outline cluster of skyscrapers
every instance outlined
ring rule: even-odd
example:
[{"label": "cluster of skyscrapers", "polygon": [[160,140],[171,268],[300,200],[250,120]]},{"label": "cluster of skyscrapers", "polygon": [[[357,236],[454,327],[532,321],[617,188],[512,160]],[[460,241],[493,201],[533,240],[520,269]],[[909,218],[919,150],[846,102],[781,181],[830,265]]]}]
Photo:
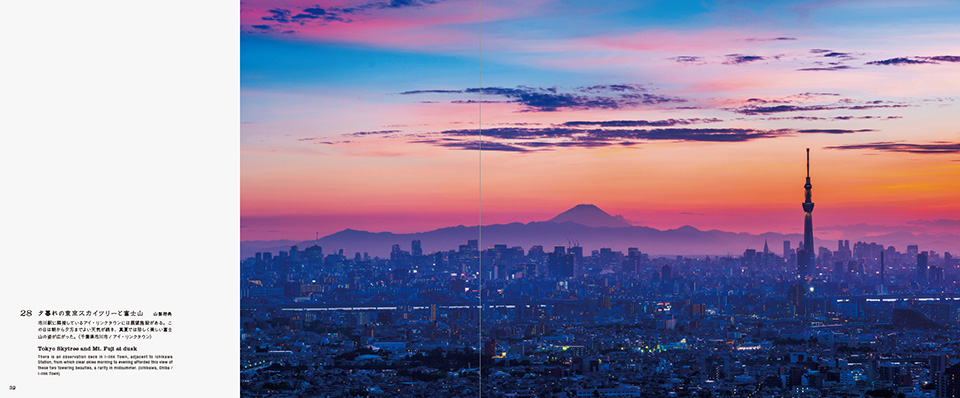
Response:
[{"label": "cluster of skyscrapers", "polygon": [[261,252],[241,263],[241,385],[244,396],[445,396],[535,397],[610,396],[861,397],[865,396],[960,397],[960,367],[957,354],[960,273],[952,256],[909,246],[902,252],[876,243],[839,241],[836,250],[814,248],[812,216],[813,206],[808,154],[804,203],[804,241],[795,248],[784,241],[782,253],[748,248],[739,256],[654,256],[631,247],[626,251],[565,245],[520,247],[500,242],[483,249],[475,239],[457,247],[425,254],[420,241],[393,245],[388,258],[338,251],[327,253],[318,245],[272,253]]}]

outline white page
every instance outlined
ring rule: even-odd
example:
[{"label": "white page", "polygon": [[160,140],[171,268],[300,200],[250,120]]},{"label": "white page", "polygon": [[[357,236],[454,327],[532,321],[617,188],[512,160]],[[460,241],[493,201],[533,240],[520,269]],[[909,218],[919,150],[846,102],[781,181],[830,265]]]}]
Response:
[{"label": "white page", "polygon": [[[238,84],[237,3],[228,1],[143,3],[53,1],[5,3],[6,16],[20,15],[3,24],[4,60],[0,69],[4,95],[3,150],[3,262],[2,327],[3,356],[0,389],[5,397],[96,396],[238,396],[237,268],[238,222]],[[150,361],[169,356],[168,370],[106,369],[106,360],[122,356]],[[100,322],[100,326],[73,324],[73,328],[111,327],[113,332],[41,332],[39,321]],[[159,320],[153,312],[169,312],[162,320],[172,332],[119,332],[119,328],[141,326],[108,322]],[[101,361],[99,370],[65,363],[68,354]],[[91,339],[39,339],[53,335],[110,335]],[[56,351],[58,347],[80,350],[92,347],[115,347],[118,351]],[[40,375],[38,355],[49,356],[47,375]],[[44,311],[70,311],[71,315],[46,315]],[[115,313],[130,310],[144,315],[123,316]]]}]

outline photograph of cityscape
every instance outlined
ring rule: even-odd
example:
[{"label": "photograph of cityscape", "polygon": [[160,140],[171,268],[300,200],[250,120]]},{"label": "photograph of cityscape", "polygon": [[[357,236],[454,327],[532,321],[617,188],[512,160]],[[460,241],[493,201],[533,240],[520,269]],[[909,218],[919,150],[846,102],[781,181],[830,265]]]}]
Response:
[{"label": "photograph of cityscape", "polygon": [[960,397],[960,116],[960,3],[951,1],[781,0],[582,1],[578,0],[243,0],[240,4],[240,392],[251,397]]}]

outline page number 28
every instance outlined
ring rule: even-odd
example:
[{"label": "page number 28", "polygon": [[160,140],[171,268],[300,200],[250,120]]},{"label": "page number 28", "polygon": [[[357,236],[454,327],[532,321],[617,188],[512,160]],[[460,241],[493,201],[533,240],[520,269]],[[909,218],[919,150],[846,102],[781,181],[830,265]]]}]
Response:
[{"label": "page number 28", "polygon": [[28,317],[32,316],[32,310],[21,310],[20,312],[20,316],[23,317]]}]

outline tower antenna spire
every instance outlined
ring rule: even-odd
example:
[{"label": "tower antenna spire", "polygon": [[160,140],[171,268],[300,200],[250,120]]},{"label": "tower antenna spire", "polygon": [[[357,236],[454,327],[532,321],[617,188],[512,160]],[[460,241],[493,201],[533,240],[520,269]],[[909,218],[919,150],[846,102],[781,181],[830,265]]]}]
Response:
[{"label": "tower antenna spire", "polygon": [[798,272],[801,279],[806,277],[811,268],[815,266],[814,244],[812,220],[812,212],[814,208],[814,204],[812,201],[812,188],[809,167],[809,148],[806,148],[806,161],[807,174],[804,187],[805,195],[805,201],[801,204],[804,211],[804,228],[803,255],[798,258]]}]

